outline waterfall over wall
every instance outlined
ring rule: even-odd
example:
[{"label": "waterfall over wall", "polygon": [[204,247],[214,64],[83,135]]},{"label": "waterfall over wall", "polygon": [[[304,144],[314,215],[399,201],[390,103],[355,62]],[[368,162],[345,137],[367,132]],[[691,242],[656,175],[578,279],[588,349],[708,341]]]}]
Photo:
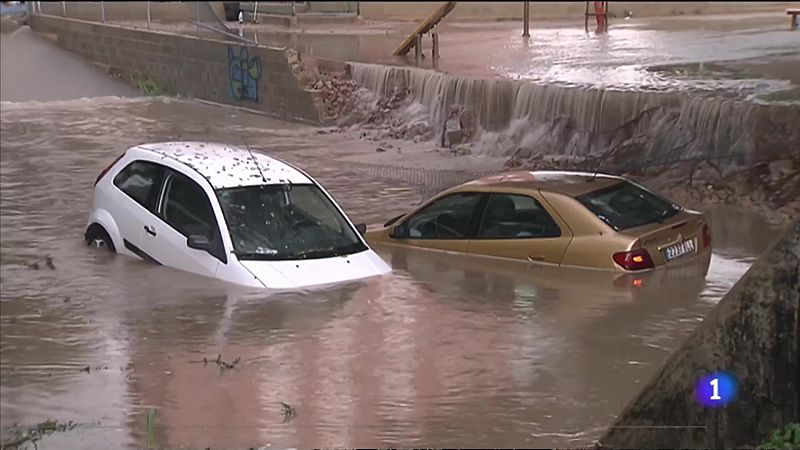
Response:
[{"label": "waterfall over wall", "polygon": [[621,167],[645,164],[661,165],[684,161],[708,161],[721,167],[752,164],[757,161],[779,157],[781,153],[800,148],[800,108],[783,105],[764,105],[739,100],[718,98],[678,92],[627,92],[594,88],[557,86],[510,80],[465,78],[423,69],[355,63],[350,63],[351,75],[357,84],[383,98],[406,90],[409,100],[425,108],[433,128],[440,130],[451,107],[456,104],[471,112],[477,129],[473,144],[479,153],[500,156],[530,157],[543,154],[582,158],[607,158]]}]

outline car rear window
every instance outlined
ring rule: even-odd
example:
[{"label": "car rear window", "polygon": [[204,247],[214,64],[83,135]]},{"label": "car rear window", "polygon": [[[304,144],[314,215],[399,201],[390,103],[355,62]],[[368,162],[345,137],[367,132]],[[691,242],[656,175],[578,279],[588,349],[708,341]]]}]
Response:
[{"label": "car rear window", "polygon": [[637,227],[656,222],[661,222],[665,219],[673,216],[679,212],[682,208],[666,199],[642,187],[626,181],[611,186],[575,197],[578,201],[612,228],[619,231]]}]

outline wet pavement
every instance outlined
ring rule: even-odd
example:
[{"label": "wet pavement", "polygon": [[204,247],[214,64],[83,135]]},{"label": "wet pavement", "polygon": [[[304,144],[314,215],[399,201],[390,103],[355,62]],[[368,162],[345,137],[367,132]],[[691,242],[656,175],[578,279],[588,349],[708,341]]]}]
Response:
[{"label": "wet pavement", "polygon": [[[603,272],[545,269],[531,265],[424,252],[377,249],[394,268],[392,275],[333,288],[268,296],[137,260],[94,252],[82,243],[94,179],[124,148],[144,142],[175,139],[212,140],[250,146],[297,164],[319,179],[356,222],[381,222],[418,203],[427,190],[451,181],[430,171],[418,179],[405,172],[382,171],[372,142],[361,140],[357,132],[336,133],[193,102],[161,98],[124,97],[130,90],[116,84],[96,94],[113,96],[0,103],[0,440],[7,442],[18,431],[50,419],[78,424],[75,428],[43,438],[38,448],[105,448],[144,447],[147,439],[145,416],[155,410],[153,443],[159,447],[223,447],[532,446],[582,446],[596,439],[710,309],[740,277],[775,235],[760,219],[732,209],[713,210],[714,255],[706,278],[691,265],[640,277],[619,277]],[[426,145],[394,141],[393,157],[433,169],[446,166],[446,159],[427,152]],[[77,80],[100,87],[106,78],[66,64],[59,73],[66,85]],[[487,159],[460,158],[460,164],[488,168]],[[26,77],[7,86],[33,93]],[[219,357],[226,362],[241,360],[228,370],[213,362]],[[283,401],[297,414],[286,415]]]},{"label": "wet pavement", "polygon": [[[423,43],[424,60],[415,61],[413,50],[408,57],[392,57],[392,52],[418,24],[411,22],[385,22],[338,25],[319,25],[289,29],[267,25],[244,25],[244,36],[261,44],[291,47],[306,55],[348,61],[434,68],[453,75],[469,77],[528,80],[533,82],[635,91],[672,92],[694,91],[739,98],[773,100],[776,92],[789,92],[779,98],[800,102],[797,90],[800,85],[800,32],[789,31],[787,16],[782,8],[776,8],[775,12],[722,15],[709,15],[622,19],[611,18],[608,33],[596,33],[592,23],[588,33],[584,29],[583,16],[570,20],[538,20],[533,14],[529,38],[522,38],[522,23],[518,21],[479,23],[461,23],[446,19],[437,28],[440,45],[440,58],[434,63],[431,57],[431,38],[426,36]],[[155,29],[191,34],[197,33],[193,26],[177,24],[152,24]],[[143,22],[123,22],[125,26],[146,27]],[[214,32],[202,31],[202,36],[213,37]],[[238,23],[227,23],[229,27],[238,30]]]},{"label": "wet pavement", "polygon": [[[140,142],[182,138],[236,142],[245,138],[250,145],[301,165],[325,184],[356,221],[379,222],[420,201],[416,187],[359,172],[324,155],[337,151],[326,147],[348,137],[320,135],[316,129],[189,102],[160,99],[102,97],[97,99],[42,103],[3,103],[0,177],[2,206],[0,383],[3,439],[16,427],[27,427],[48,419],[77,422],[77,428],[41,440],[39,448],[100,448],[145,445],[145,413],[154,408],[156,446],[408,446],[415,445],[528,446],[584,445],[596,437],[747,268],[773,236],[758,219],[725,209],[713,215],[715,251],[706,280],[691,266],[640,280],[613,278],[610,274],[563,271],[433,253],[378,250],[395,268],[393,275],[329,290],[268,296],[126,258],[93,252],[81,243],[94,178],[123,148]],[[242,358],[236,368],[223,370],[212,362],[219,355],[226,361]],[[295,407],[296,417],[284,417],[281,401]]]}]

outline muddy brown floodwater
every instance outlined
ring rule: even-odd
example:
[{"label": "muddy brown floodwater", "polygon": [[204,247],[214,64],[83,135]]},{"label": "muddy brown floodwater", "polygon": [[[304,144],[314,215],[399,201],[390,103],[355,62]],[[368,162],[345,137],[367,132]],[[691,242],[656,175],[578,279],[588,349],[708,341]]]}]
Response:
[{"label": "muddy brown floodwater", "polygon": [[[273,446],[310,447],[443,446],[577,446],[591,443],[745,270],[770,241],[771,233],[759,219],[730,210],[716,210],[712,216],[715,250],[706,280],[692,265],[636,280],[597,272],[566,271],[433,253],[378,250],[395,267],[392,275],[328,290],[269,296],[135,260],[94,252],[81,243],[93,184],[97,173],[126,147],[142,142],[180,138],[244,142],[301,165],[325,184],[356,221],[379,222],[420,201],[417,187],[360,172],[336,159],[350,136],[319,134],[316,129],[196,103],[164,99],[106,97],[58,102],[3,103],[0,172],[2,209],[1,280],[0,422],[4,441],[16,431],[49,419],[78,423],[74,429],[46,437],[38,448],[115,448],[146,445],[146,412],[155,409],[154,443],[158,446],[223,447]],[[212,362],[219,355],[226,361],[242,358],[236,368],[223,370]],[[296,417],[284,417],[281,401],[295,407]]]}]

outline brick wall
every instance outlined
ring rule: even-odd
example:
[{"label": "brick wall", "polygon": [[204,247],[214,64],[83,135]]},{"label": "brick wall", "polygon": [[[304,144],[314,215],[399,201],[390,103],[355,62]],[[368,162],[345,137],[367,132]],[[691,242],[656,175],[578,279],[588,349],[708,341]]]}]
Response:
[{"label": "brick wall", "polygon": [[[64,49],[78,54],[92,62],[131,75],[142,75],[152,80],[163,92],[245,107],[285,118],[316,123],[320,123],[320,113],[310,92],[300,86],[290,66],[285,50],[260,46],[249,46],[168,33],[126,28],[114,25],[35,14],[31,19],[31,27],[45,37],[53,39]],[[247,56],[246,61],[241,61],[240,56]]]}]

